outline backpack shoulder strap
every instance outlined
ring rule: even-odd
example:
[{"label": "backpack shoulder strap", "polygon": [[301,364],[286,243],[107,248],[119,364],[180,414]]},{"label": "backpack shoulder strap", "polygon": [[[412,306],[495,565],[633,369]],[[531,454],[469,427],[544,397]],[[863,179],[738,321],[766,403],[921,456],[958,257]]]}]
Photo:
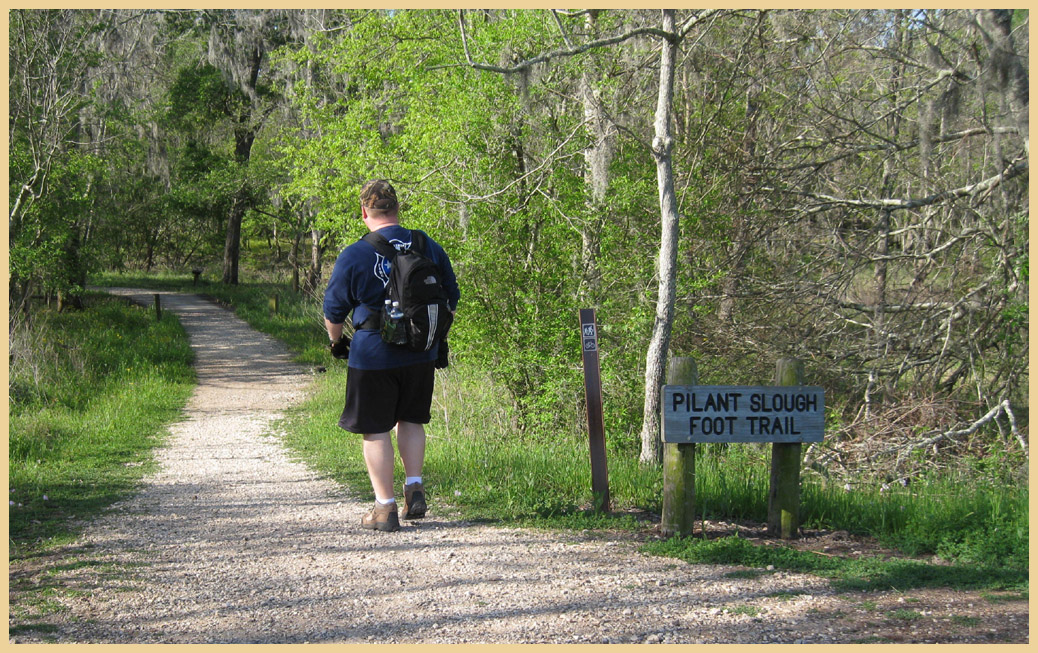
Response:
[{"label": "backpack shoulder strap", "polygon": [[384,236],[376,232],[369,232],[362,237],[362,240],[372,245],[376,251],[391,260],[396,256],[397,251]]},{"label": "backpack shoulder strap", "polygon": [[411,251],[415,251],[422,255],[426,255],[426,244],[427,236],[423,231],[416,229],[411,231]]}]

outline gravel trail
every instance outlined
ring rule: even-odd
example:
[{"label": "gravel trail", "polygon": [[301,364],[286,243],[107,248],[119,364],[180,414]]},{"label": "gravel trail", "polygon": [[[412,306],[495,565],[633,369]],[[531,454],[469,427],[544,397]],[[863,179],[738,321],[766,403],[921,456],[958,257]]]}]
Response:
[{"label": "gravel trail", "polygon": [[[158,455],[158,471],[146,479],[139,493],[90,525],[78,542],[45,567],[17,572],[66,588],[46,630],[20,630],[12,641],[108,643],[496,643],[678,643],[851,642],[879,634],[876,619],[846,617],[858,605],[817,577],[779,572],[731,577],[731,567],[691,564],[639,554],[631,537],[586,533],[553,533],[470,524],[437,516],[436,487],[431,487],[430,515],[423,521],[402,523],[401,532],[386,534],[360,530],[359,519],[370,506],[290,457],[271,429],[284,408],[304,397],[310,377],[277,342],[252,330],[228,310],[196,296],[162,292],[163,309],[177,313],[188,332],[197,357],[198,386]],[[920,634],[900,641],[963,641],[949,636],[927,635],[928,621],[914,624]],[[111,289],[149,303],[155,291]]]}]

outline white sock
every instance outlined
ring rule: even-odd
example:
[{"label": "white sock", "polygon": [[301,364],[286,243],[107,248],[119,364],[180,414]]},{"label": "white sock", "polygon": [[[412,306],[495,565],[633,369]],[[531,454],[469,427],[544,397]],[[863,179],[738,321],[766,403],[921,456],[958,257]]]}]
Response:
[{"label": "white sock", "polygon": [[376,500],[379,504],[384,505],[388,505],[392,503],[395,503],[395,498],[391,498],[387,500],[385,500],[381,499],[376,496]]},{"label": "white sock", "polygon": [[411,485],[415,483],[422,483],[422,476],[417,476],[415,477],[405,477],[405,485]]}]

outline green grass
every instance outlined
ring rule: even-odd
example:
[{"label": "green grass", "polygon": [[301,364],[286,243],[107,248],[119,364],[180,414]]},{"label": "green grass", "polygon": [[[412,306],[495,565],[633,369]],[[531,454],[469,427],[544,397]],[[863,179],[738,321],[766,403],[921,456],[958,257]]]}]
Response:
[{"label": "green grass", "polygon": [[920,588],[944,587],[963,590],[1018,589],[1027,587],[1028,577],[1027,568],[983,567],[968,565],[934,565],[910,559],[870,557],[849,558],[820,555],[809,551],[801,551],[785,546],[759,546],[735,536],[709,540],[690,538],[677,538],[645,544],[643,548],[649,554],[678,558],[691,563],[734,564],[812,574],[832,579],[834,587],[842,591],[855,591],[906,590]]},{"label": "green grass", "polygon": [[[833,484],[826,485],[808,477],[803,480],[801,494],[801,524],[809,528],[842,530],[877,537],[883,544],[910,555],[935,554],[948,560],[985,566],[1027,567],[1029,546],[1029,493],[1027,488],[1015,484],[980,481],[965,474],[947,472],[918,480],[907,488],[899,486],[863,488],[848,490]],[[770,457],[766,446],[747,445],[704,450],[697,456],[696,467],[697,514],[706,513],[709,517],[736,520],[766,521]]]},{"label": "green grass", "polygon": [[22,325],[12,334],[10,371],[9,484],[11,554],[30,552],[53,541],[73,537],[75,520],[91,517],[131,493],[150,464],[152,449],[160,442],[166,424],[177,417],[194,384],[191,353],[185,333],[172,315],[157,323],[152,312],[105,295],[88,294],[86,310],[54,313],[42,308],[36,311],[32,328]]},{"label": "green grass", "polygon": [[982,565],[1003,565],[1026,569],[1028,562],[1029,525],[1029,494],[1026,487],[981,483],[964,476],[947,473],[930,477],[907,488],[896,487],[888,490],[854,491],[805,483],[802,495],[804,524],[868,533],[877,537],[883,543],[911,555],[936,554],[945,559]]},{"label": "green grass", "polygon": [[745,615],[753,617],[758,616],[762,611],[759,607],[748,605],[739,605],[728,609],[727,612],[733,615]]}]

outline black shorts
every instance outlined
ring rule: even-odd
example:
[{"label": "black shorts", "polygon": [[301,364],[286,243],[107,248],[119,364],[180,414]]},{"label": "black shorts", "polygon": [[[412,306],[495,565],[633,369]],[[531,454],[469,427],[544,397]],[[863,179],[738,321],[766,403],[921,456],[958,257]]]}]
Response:
[{"label": "black shorts", "polygon": [[341,429],[360,434],[373,434],[387,432],[393,429],[398,422],[403,421],[419,424],[430,423],[435,368],[434,361],[415,365],[383,370],[363,370],[348,367],[345,403],[339,422]]}]

